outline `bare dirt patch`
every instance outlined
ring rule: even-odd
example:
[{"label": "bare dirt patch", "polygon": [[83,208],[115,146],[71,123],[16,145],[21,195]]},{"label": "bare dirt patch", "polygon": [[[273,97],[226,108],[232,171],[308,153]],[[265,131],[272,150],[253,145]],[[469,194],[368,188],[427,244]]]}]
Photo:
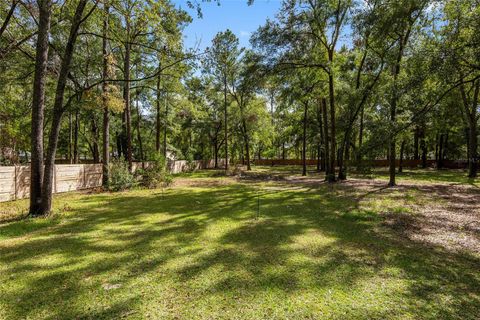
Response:
[{"label": "bare dirt patch", "polygon": [[173,187],[189,187],[194,188],[215,187],[219,187],[233,184],[236,181],[232,178],[230,178],[226,177],[221,179],[215,178],[217,179],[211,178],[213,179],[205,178],[200,179],[182,178],[177,178],[174,180]]},{"label": "bare dirt patch", "polygon": [[385,223],[400,231],[411,240],[442,247],[454,251],[465,251],[480,254],[480,191],[474,187],[455,185],[442,185],[424,185],[416,186],[402,185],[402,188],[417,188],[420,195],[430,200],[422,204],[412,206],[415,214],[411,215],[403,214],[393,214],[387,215]]},{"label": "bare dirt patch", "polygon": [[[454,252],[466,252],[480,255],[480,188],[475,186],[449,183],[413,182],[402,182],[394,188],[388,188],[385,181],[372,179],[350,179],[350,180],[333,185],[337,191],[341,191],[344,195],[355,198],[356,204],[355,208],[371,209],[371,202],[378,202],[377,208],[384,220],[381,225],[414,242],[429,246],[436,246]],[[243,173],[237,179],[242,182],[275,182],[287,185],[299,185],[307,187],[319,187],[323,185],[328,185],[321,176],[311,176],[303,177],[286,173],[273,173]]]},{"label": "bare dirt patch", "polygon": [[466,185],[439,183],[408,183],[404,182],[393,188],[386,187],[385,181],[354,179],[342,183],[346,188],[345,193],[356,194],[357,208],[362,207],[367,209],[372,207],[372,203],[378,202],[377,208],[381,207],[380,214],[384,220],[382,224],[409,240],[431,246],[438,246],[450,251],[459,252],[466,252],[480,255],[480,189],[474,186]]}]

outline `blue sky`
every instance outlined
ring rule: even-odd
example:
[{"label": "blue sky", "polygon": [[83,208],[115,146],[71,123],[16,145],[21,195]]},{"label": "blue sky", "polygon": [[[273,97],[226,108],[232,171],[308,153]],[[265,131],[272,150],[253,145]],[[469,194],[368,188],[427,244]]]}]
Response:
[{"label": "blue sky", "polygon": [[240,41],[241,46],[248,47],[250,34],[256,30],[259,26],[263,25],[268,18],[273,18],[280,8],[281,4],[281,0],[255,0],[254,4],[250,6],[247,5],[247,0],[220,0],[220,7],[215,3],[201,3],[203,18],[199,19],[195,11],[188,8],[186,0],[172,0],[175,4],[190,13],[194,21],[186,28],[184,41],[186,48],[190,48],[199,44],[199,48],[203,49],[211,44],[211,41],[217,32],[223,31],[229,29],[236,34]]}]

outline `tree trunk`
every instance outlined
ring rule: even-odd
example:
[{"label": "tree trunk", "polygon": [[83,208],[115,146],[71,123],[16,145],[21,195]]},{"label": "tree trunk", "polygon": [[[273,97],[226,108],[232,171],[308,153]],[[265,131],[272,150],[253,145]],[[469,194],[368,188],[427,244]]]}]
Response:
[{"label": "tree trunk", "polygon": [[410,35],[410,30],[411,26],[407,27],[405,35],[401,35],[399,41],[399,46],[397,58],[394,67],[393,74],[393,78],[392,99],[390,103],[390,114],[391,128],[392,132],[390,133],[389,158],[389,165],[390,177],[388,185],[392,187],[396,185],[395,175],[396,173],[395,169],[396,151],[396,140],[395,133],[393,132],[396,121],[397,106],[399,97],[397,85],[398,77],[400,74],[402,57],[403,59],[404,50]]},{"label": "tree trunk", "polygon": [[[249,138],[247,129],[247,125],[245,120],[242,107],[239,108],[241,108],[242,128],[242,135],[244,139],[245,150],[246,154],[245,153],[247,166],[247,171],[251,171],[250,151]],[[260,158],[260,149],[259,151],[259,160]],[[243,151],[242,154],[243,156]]]},{"label": "tree trunk", "polygon": [[437,163],[437,169],[442,169],[443,167],[443,162],[444,144],[444,133],[440,134],[439,147]]},{"label": "tree trunk", "polygon": [[321,143],[319,142],[318,141],[317,146],[316,154],[317,162],[316,166],[317,164],[316,170],[317,172],[321,172]]},{"label": "tree trunk", "polygon": [[471,100],[468,99],[465,89],[463,85],[460,88],[464,105],[466,118],[469,129],[468,132],[468,176],[470,178],[476,178],[478,169],[478,147],[477,126],[478,118],[477,111],[480,93],[480,80],[478,80],[472,84],[473,96]]},{"label": "tree trunk", "polygon": [[123,145],[122,134],[118,132],[116,134],[116,143],[118,156],[119,160],[121,158],[123,153],[124,153],[123,149]]},{"label": "tree trunk", "polygon": [[325,98],[323,98],[322,101],[322,106],[324,133],[324,142],[325,140],[324,146],[326,159],[325,164],[326,177],[325,178],[328,182],[329,180],[329,175],[331,175],[331,163],[329,157],[330,157],[329,144],[329,131],[328,120],[327,107],[327,103]]},{"label": "tree trunk", "polygon": [[441,162],[442,160],[442,166],[444,166],[444,160],[449,158],[447,157],[448,151],[447,153],[448,147],[449,133],[448,131],[445,135],[444,144],[442,155]]},{"label": "tree trunk", "polygon": [[1,26],[0,27],[0,38],[1,38],[9,23],[11,19],[14,14],[16,7],[19,1],[17,0],[12,0],[12,2],[9,10]]},{"label": "tree trunk", "polygon": [[55,158],[62,117],[65,110],[63,103],[64,99],[64,94],[68,76],[74,51],[79,28],[82,21],[82,17],[87,1],[88,0],[80,0],[77,5],[69,35],[68,41],[66,45],[57,83],[53,111],[53,118],[49,138],[47,154],[45,165],[45,170],[43,180],[43,186],[41,210],[41,214],[46,214],[51,212],[53,184],[53,176],[55,168]]},{"label": "tree trunk", "polygon": [[[333,76],[330,70],[329,77],[329,90],[330,112],[330,140],[331,138],[330,147],[330,157],[329,172],[327,175],[327,180],[330,182],[335,182],[336,180],[335,174],[336,156],[336,137],[335,114],[335,104],[334,81]],[[333,52],[329,55],[333,56]],[[330,60],[332,61],[332,57]]]},{"label": "tree trunk", "polygon": [[100,159],[99,144],[98,142],[99,138],[99,130],[95,116],[96,115],[92,115],[91,126],[93,141],[92,149],[93,163],[97,164],[100,163]]},{"label": "tree trunk", "polygon": [[75,113],[74,133],[73,152],[73,162],[74,164],[78,164],[79,162],[79,149],[78,149],[80,122],[79,116],[79,112],[78,109]]},{"label": "tree trunk", "polygon": [[69,116],[69,135],[68,154],[68,159],[70,164],[73,164],[73,127],[72,114],[70,111]]},{"label": "tree trunk", "polygon": [[124,69],[124,95],[125,107],[124,114],[125,126],[126,152],[126,159],[128,163],[128,168],[131,173],[132,170],[133,161],[132,148],[132,143],[131,120],[131,114],[130,87],[130,58],[131,54],[130,33],[130,24],[127,18],[126,21],[126,39],[125,46]]},{"label": "tree trunk", "polygon": [[475,116],[475,121],[471,121],[469,131],[469,144],[470,156],[468,172],[468,177],[471,178],[475,178],[477,177],[478,165],[478,154],[477,147],[478,149],[477,132],[477,127],[476,118]]},{"label": "tree trunk", "polygon": [[225,171],[228,171],[228,126],[227,101],[227,83],[226,74],[224,77],[224,117],[225,125],[224,123],[225,129],[225,155]]},{"label": "tree trunk", "polygon": [[428,150],[426,142],[426,126],[424,122],[422,122],[419,134],[420,144],[420,148],[422,153],[421,157],[422,163],[422,168],[424,168],[424,170],[427,166],[427,156]]},{"label": "tree trunk", "polygon": [[422,168],[427,168],[427,145],[425,139],[423,139],[421,140],[422,158]]},{"label": "tree trunk", "polygon": [[357,156],[357,161],[360,163],[362,159],[362,149],[363,143],[364,125],[364,111],[365,107],[363,106],[361,107],[360,116],[359,135],[359,140]]},{"label": "tree trunk", "polygon": [[306,176],[307,174],[306,155],[306,139],[307,127],[308,107],[308,102],[304,102],[304,109],[303,126],[302,145],[302,176]]},{"label": "tree trunk", "polygon": [[335,106],[334,87],[334,83],[333,76],[330,72],[329,77],[329,83],[330,117],[330,140],[331,138],[330,147],[330,157],[329,172],[327,178],[329,182],[336,182],[335,176],[336,154],[336,139],[335,116]]},{"label": "tree trunk", "polygon": [[140,159],[139,160],[143,162],[145,158],[144,157],[143,146],[141,134],[141,115],[139,105],[138,103],[140,92],[137,92],[136,106],[137,118],[136,128],[137,130],[137,139],[139,146],[139,155]]},{"label": "tree trunk", "polygon": [[30,204],[29,213],[34,216],[42,214],[41,206],[42,192],[42,184],[44,172],[43,132],[44,120],[45,92],[48,57],[48,46],[51,16],[51,0],[38,0],[39,12],[39,23],[36,47],[36,54],[34,80],[32,98],[31,144],[31,163],[30,186]]},{"label": "tree trunk", "polygon": [[159,72],[157,79],[156,88],[156,136],[156,151],[160,153],[160,142],[161,122],[161,117],[160,96],[161,76],[160,69],[161,71],[161,62],[159,57],[159,64],[158,68]]},{"label": "tree trunk", "polygon": [[218,148],[219,150],[218,143],[218,137],[216,137],[214,143],[214,156],[215,160],[214,167],[216,169],[218,169]]},{"label": "tree trunk", "polygon": [[106,188],[108,188],[109,178],[110,149],[110,137],[109,133],[110,125],[110,113],[107,102],[107,93],[108,85],[105,80],[108,78],[108,54],[107,45],[108,29],[109,21],[108,23],[109,13],[109,5],[107,0],[105,4],[105,17],[103,23],[103,29],[102,50],[103,56],[102,77],[104,81],[102,84],[102,90],[103,94],[102,98],[103,110],[103,130],[102,141],[103,145],[102,164],[102,185]]},{"label": "tree trunk", "polygon": [[251,171],[250,151],[249,141],[248,137],[245,137],[245,147],[246,157],[247,167],[247,171]]},{"label": "tree trunk", "polygon": [[325,154],[323,148],[325,144],[324,130],[323,128],[322,113],[321,100],[319,100],[317,111],[317,118],[319,126],[318,131],[319,129],[319,137],[320,139],[318,147],[318,157],[317,170],[321,172],[321,171],[325,171]]},{"label": "tree trunk", "polygon": [[[339,180],[346,180],[347,178],[347,165],[345,161],[348,161],[350,156],[349,153],[350,152],[349,148],[351,141],[352,128],[350,127],[348,128],[347,128],[341,149],[339,150],[338,161],[339,168],[338,177]],[[353,121],[351,124],[353,125]]]},{"label": "tree trunk", "polygon": [[400,152],[400,156],[399,167],[398,172],[401,173],[403,172],[403,165],[404,155],[405,141],[403,140],[401,144]]},{"label": "tree trunk", "polygon": [[419,136],[420,130],[418,126],[416,126],[414,132],[414,160],[418,160],[420,159],[419,150]]},{"label": "tree trunk", "polygon": [[168,107],[167,96],[167,92],[165,92],[165,97],[164,101],[165,105],[165,115],[164,126],[163,145],[163,153],[165,160],[167,157],[167,139],[168,121],[168,114],[169,112]]}]

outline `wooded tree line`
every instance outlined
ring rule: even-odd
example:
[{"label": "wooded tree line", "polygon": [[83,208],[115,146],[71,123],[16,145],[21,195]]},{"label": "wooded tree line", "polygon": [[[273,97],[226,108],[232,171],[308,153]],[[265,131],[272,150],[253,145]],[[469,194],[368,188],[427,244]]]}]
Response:
[{"label": "wooded tree line", "polygon": [[237,37],[229,30],[219,32],[206,50],[184,49],[183,29],[192,20],[187,12],[167,0],[97,0],[53,1],[2,0],[0,16],[0,141],[4,163],[31,161],[31,214],[50,212],[54,162],[60,160],[75,163],[87,158],[104,165],[104,183],[108,184],[110,157],[123,158],[132,168],[132,162],[151,159],[159,153],[185,159],[214,159],[217,167],[221,158],[244,163],[249,170],[253,158],[302,158],[306,172],[306,159],[317,159],[319,171],[325,170],[329,182],[346,179],[351,165],[360,166],[370,159],[390,159],[390,186],[395,185],[396,161],[404,159],[435,159],[440,168],[445,159],[468,159],[469,177],[476,177],[478,162],[478,120],[480,85],[480,6],[477,0],[285,0],[275,18],[268,21],[251,36],[252,49],[241,48]]}]

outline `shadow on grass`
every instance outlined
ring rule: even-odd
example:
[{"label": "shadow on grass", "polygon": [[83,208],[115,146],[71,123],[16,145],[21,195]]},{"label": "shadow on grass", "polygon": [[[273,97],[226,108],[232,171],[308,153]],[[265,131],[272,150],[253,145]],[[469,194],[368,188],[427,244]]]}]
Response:
[{"label": "shadow on grass", "polygon": [[[259,220],[255,220],[258,186],[237,184],[208,189],[189,189],[171,190],[162,195],[157,192],[134,192],[117,195],[97,195],[81,198],[74,209],[75,215],[42,229],[22,231],[28,238],[0,245],[1,297],[6,318],[117,318],[130,315],[142,318],[141,310],[156,308],[165,314],[187,318],[202,316],[188,313],[195,309],[194,300],[207,301],[222,296],[225,300],[221,310],[250,297],[263,301],[266,292],[277,308],[297,294],[308,293],[315,295],[332,290],[357,300],[357,308],[352,308],[350,299],[339,300],[329,315],[340,318],[347,309],[349,317],[400,317],[408,315],[418,318],[474,318],[480,311],[480,277],[478,273],[480,259],[429,248],[378,230],[378,214],[361,211],[356,204],[369,193],[354,197],[342,186],[337,189],[327,185],[262,192]],[[365,294],[365,288],[370,282],[375,300],[378,295],[385,308],[367,307],[371,302]],[[308,306],[295,310],[294,316],[318,316]],[[18,225],[1,226],[6,235],[15,235]],[[106,284],[120,284],[119,289],[107,290],[102,287]],[[169,314],[169,307],[162,305],[166,300],[178,308]],[[402,288],[395,288],[395,282],[402,282]],[[385,288],[381,281],[389,282]]]}]

